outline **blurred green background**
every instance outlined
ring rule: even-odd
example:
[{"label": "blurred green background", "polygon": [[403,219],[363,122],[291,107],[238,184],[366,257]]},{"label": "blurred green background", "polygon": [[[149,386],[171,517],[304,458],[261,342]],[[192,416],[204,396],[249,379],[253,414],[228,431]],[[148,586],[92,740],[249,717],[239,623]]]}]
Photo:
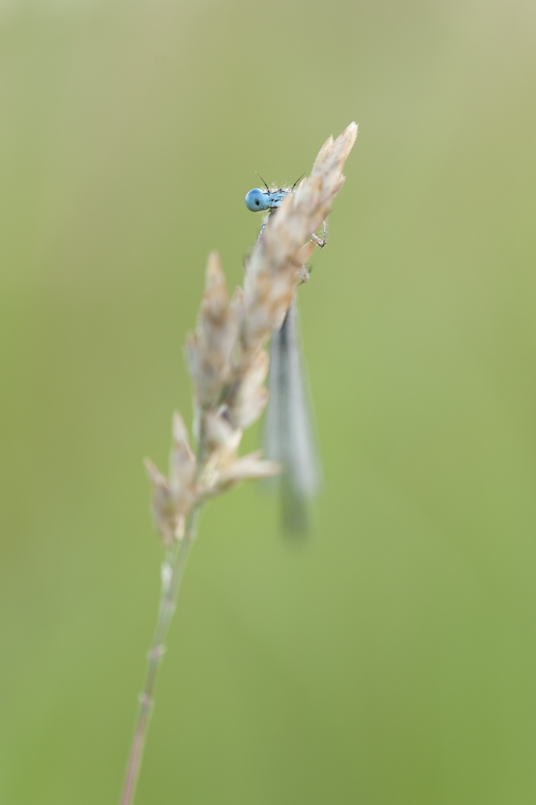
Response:
[{"label": "blurred green background", "polygon": [[191,389],[182,358],[183,338],[196,319],[207,253],[218,248],[231,286],[241,281],[242,261],[261,224],[242,203],[260,172],[269,182],[292,181],[309,168],[323,141],[356,119],[361,131],[330,221],[330,244],[314,261],[313,281],[300,292],[303,330],[327,482],[318,507],[319,531],[307,546],[288,545],[278,533],[276,504],[250,485],[211,503],[189,564],[160,679],[137,805],[326,805],[528,805],[536,801],[536,301],[535,246],[536,5],[528,0],[362,0],[271,0],[2,0],[0,7],[0,214],[1,530],[0,803],[10,805],[115,805],[118,800],[159,590],[160,547],[151,527],[144,455],[166,466],[172,409],[191,417]]}]

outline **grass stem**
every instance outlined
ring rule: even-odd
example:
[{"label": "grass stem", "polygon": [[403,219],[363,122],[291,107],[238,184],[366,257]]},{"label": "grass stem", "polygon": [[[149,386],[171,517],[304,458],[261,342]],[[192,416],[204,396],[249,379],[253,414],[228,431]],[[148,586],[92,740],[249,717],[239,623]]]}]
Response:
[{"label": "grass stem", "polygon": [[199,508],[195,508],[188,518],[183,540],[174,543],[168,550],[162,569],[162,587],[157,620],[149,652],[146,676],[143,690],[139,697],[139,705],[121,801],[121,805],[132,805],[134,799],[149,721],[154,702],[154,690],[159,668],[166,649],[164,643],[176,605],[177,598],[186,564],[195,536]]}]

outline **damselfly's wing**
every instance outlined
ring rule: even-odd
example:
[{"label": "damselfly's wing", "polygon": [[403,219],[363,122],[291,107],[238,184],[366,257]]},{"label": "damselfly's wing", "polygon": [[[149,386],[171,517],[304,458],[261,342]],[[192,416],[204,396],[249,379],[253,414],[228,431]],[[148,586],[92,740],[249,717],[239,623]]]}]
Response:
[{"label": "damselfly's wing", "polygon": [[295,298],[280,330],[274,333],[271,341],[269,383],[270,396],[265,421],[265,450],[267,458],[280,461],[286,469],[278,482],[282,492],[283,523],[287,531],[295,533],[306,533],[310,526],[310,500],[318,491],[322,477],[315,435],[314,422],[307,380],[301,354],[297,314],[297,303]]}]

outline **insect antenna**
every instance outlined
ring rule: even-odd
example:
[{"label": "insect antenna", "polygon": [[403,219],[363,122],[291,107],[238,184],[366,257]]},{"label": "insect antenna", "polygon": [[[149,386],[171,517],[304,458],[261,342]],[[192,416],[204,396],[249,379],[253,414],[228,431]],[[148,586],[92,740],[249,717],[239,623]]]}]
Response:
[{"label": "insect antenna", "polygon": [[291,191],[293,191],[296,186],[301,179],[305,176],[305,173],[303,173],[294,183],[291,188]]},{"label": "insect antenna", "polygon": [[268,192],[270,192],[270,190],[268,185],[266,182],[260,175],[256,170],[255,172],[259,177],[265,186]]}]

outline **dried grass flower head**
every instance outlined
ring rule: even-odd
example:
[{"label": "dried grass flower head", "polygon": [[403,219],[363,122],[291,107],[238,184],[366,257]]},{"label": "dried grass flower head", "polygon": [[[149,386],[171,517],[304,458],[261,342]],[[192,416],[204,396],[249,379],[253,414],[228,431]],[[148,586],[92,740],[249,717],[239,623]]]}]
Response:
[{"label": "dried grass flower head", "polygon": [[186,359],[194,387],[194,433],[197,443],[196,456],[192,451],[181,415],[175,414],[169,478],[164,477],[151,462],[145,462],[153,489],[153,516],[163,543],[167,546],[182,538],[185,532],[185,520],[208,499],[246,479],[255,479],[277,474],[282,469],[278,462],[263,460],[258,452],[240,458],[238,452],[243,432],[261,416],[268,401],[268,393],[264,385],[269,361],[265,346],[272,333],[279,328],[293,300],[302,267],[310,258],[318,243],[315,234],[329,214],[333,200],[344,183],[343,167],[357,137],[357,124],[351,123],[337,139],[329,138],[321,148],[309,176],[283,200],[276,215],[272,215],[246,263],[244,289],[238,288],[230,298],[218,254],[210,255],[207,266],[205,289],[195,332],[186,341]]}]

